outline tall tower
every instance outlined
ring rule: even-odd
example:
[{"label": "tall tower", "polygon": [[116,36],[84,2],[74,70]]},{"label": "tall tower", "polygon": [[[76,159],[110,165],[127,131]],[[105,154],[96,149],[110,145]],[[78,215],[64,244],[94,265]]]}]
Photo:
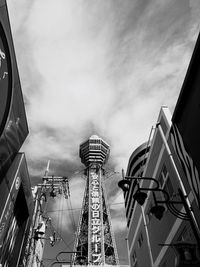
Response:
[{"label": "tall tower", "polygon": [[104,181],[103,183],[104,171],[103,166],[107,160],[110,152],[109,145],[102,139],[95,135],[92,135],[89,139],[80,145],[80,155],[81,161],[86,167],[85,173],[87,177],[87,181],[83,203],[75,245],[75,249],[77,252],[73,257],[73,265],[78,265],[82,264],[87,265],[119,265],[118,257],[116,247],[114,236],[111,227],[111,221],[104,190]]}]

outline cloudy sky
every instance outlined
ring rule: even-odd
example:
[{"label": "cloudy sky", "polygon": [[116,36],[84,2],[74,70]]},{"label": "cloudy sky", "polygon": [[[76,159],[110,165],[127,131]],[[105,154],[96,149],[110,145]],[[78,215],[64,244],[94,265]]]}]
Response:
[{"label": "cloudy sky", "polygon": [[[22,149],[26,154],[31,178],[33,182],[44,173],[47,160],[51,160],[51,173],[73,176],[76,171],[83,169],[78,153],[80,143],[95,133],[104,138],[111,145],[111,153],[109,166],[110,170],[118,171],[127,167],[128,159],[135,148],[148,139],[151,126],[155,124],[161,105],[166,105],[173,112],[186,72],[200,27],[200,2],[196,0],[68,0],[17,0],[7,0],[16,53],[21,81],[30,133]],[[116,203],[122,199],[116,189],[117,197],[110,189],[109,199]],[[72,184],[83,181],[77,177],[76,182],[72,180]],[[112,183],[115,176],[111,176]]]}]

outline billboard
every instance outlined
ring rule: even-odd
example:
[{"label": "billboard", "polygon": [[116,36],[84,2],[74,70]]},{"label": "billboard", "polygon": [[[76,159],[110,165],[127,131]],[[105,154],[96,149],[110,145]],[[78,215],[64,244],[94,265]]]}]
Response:
[{"label": "billboard", "polygon": [[12,162],[12,161],[22,145],[28,133],[28,129],[23,99],[15,55],[12,38],[7,8],[5,1],[0,0],[0,181],[8,169]]},{"label": "billboard", "polygon": [[18,266],[17,263],[19,262],[21,253],[24,249],[26,238],[25,233],[27,229],[29,221],[29,218],[32,218],[33,208],[33,202],[32,195],[27,167],[25,157],[23,153],[18,153],[4,178],[0,183],[0,193],[1,197],[0,206],[0,263],[4,266]]}]

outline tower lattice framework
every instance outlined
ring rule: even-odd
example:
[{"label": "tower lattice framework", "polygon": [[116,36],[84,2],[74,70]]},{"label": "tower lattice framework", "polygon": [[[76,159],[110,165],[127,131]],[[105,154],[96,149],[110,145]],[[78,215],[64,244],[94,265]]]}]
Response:
[{"label": "tower lattice framework", "polygon": [[103,166],[107,160],[110,152],[109,145],[102,139],[95,135],[92,135],[88,140],[80,145],[80,155],[82,163],[86,166],[85,172],[87,177],[87,181],[83,203],[75,245],[75,250],[77,253],[73,255],[72,265],[119,265],[119,263],[115,241],[111,226],[111,220],[106,198],[104,187],[104,171]]}]

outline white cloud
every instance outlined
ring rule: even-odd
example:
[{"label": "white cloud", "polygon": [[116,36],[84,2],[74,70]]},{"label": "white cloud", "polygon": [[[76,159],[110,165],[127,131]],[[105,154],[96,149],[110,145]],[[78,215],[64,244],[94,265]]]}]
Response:
[{"label": "white cloud", "polygon": [[[109,140],[112,146],[112,157],[120,168],[125,166],[133,149],[147,140],[151,126],[155,123],[160,106],[164,104],[173,109],[182,83],[191,53],[191,49],[187,44],[191,38],[182,42],[181,31],[179,35],[174,35],[174,28],[180,29],[180,23],[184,21],[184,16],[188,11],[187,6],[178,2],[160,3],[158,9],[152,4],[136,6],[136,2],[128,2],[113,9],[113,3],[100,2],[87,4],[82,1],[55,1],[42,1],[34,1],[26,18],[25,29],[25,35],[28,41],[29,55],[24,47],[25,58],[18,55],[23,79],[24,91],[28,100],[27,111],[30,131],[30,135],[24,147],[28,158],[43,158],[53,156],[71,161],[75,159],[73,155],[78,154],[78,147],[89,132],[90,125]],[[178,3],[182,6],[180,10],[176,9],[167,15],[164,11],[173,5],[177,7]],[[134,25],[132,15],[136,8],[140,8],[144,16],[135,16]],[[173,26],[166,28],[164,24],[169,24],[168,17],[173,21]],[[15,18],[21,26],[23,16]],[[49,133],[43,129],[53,129],[55,133]],[[160,27],[157,22],[164,13]],[[29,81],[25,75],[28,67],[29,73]],[[30,62],[23,63],[26,58],[32,58]],[[167,31],[159,36],[162,28]],[[123,21],[119,19],[119,9]],[[189,33],[189,28],[183,30]],[[22,10],[26,11],[26,4]],[[168,100],[165,96],[168,91]],[[154,38],[151,39],[150,32]]]}]

